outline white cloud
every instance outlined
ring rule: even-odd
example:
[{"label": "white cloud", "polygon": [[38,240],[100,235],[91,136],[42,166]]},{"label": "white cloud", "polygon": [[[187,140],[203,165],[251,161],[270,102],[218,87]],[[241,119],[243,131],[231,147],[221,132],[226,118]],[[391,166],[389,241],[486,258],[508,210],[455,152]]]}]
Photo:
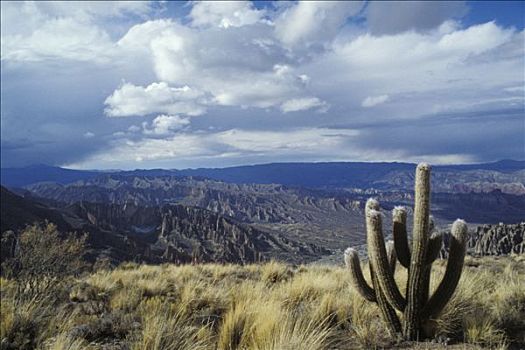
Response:
[{"label": "white cloud", "polygon": [[303,98],[291,99],[284,102],[281,106],[281,110],[285,113],[290,112],[301,111],[310,109],[318,107],[327,107],[327,103],[323,101],[316,97],[309,97],[307,98]]},{"label": "white cloud", "polygon": [[437,49],[453,54],[455,53],[461,55],[476,55],[492,49],[501,45],[504,43],[509,41],[513,35],[513,30],[503,30],[493,21],[484,24],[472,26],[465,30],[459,30],[443,35],[437,43]]},{"label": "white cloud", "polygon": [[512,93],[515,92],[525,92],[525,86],[523,85],[519,86],[513,86],[505,88],[504,87],[504,91]]},{"label": "white cloud", "polygon": [[190,124],[190,120],[187,118],[183,118],[179,116],[175,115],[160,115],[153,119],[150,126],[147,122],[143,122],[143,133],[147,135],[168,135],[172,133],[181,129]]},{"label": "white cloud", "polygon": [[[223,31],[190,29],[174,23],[166,27],[159,25],[163,29],[154,33],[149,40],[156,74],[160,80],[172,83],[196,86],[214,96],[215,101],[218,105],[265,108],[278,106],[287,99],[301,97],[307,82],[304,72],[298,71],[288,63],[287,51],[274,40],[272,27],[266,24],[259,24]],[[142,25],[129,30],[136,36],[143,37],[148,36],[146,26]]]},{"label": "white cloud", "polygon": [[[211,28],[190,28],[171,20],[154,20],[133,26],[118,42],[117,46],[130,56],[146,55],[150,57],[158,80],[178,85],[188,85],[208,93],[217,105],[264,108],[278,107],[290,99],[308,98],[305,89],[310,82],[310,78],[296,67],[289,57],[289,51],[276,39],[274,29],[268,22],[248,24],[238,27],[232,26],[226,31],[221,31]],[[218,5],[211,2],[193,4],[193,9],[198,13],[205,8],[211,11]],[[233,3],[227,5],[246,9],[248,5],[244,3]],[[164,113],[175,113],[170,111],[158,111]]]},{"label": "white cloud", "polygon": [[361,105],[363,106],[361,107],[371,107],[382,104],[388,101],[389,100],[389,96],[387,95],[382,95],[378,96],[370,96],[364,99]]},{"label": "white cloud", "polygon": [[302,152],[306,153],[313,152],[325,152],[332,148],[337,146],[357,135],[358,131],[350,129],[303,128],[291,130],[281,131],[268,131],[246,130],[233,129],[213,135],[215,139],[222,143],[235,148],[236,150],[246,152],[261,152],[265,153],[272,152]]},{"label": "white cloud", "polygon": [[85,132],[83,136],[86,138],[92,138],[96,135],[92,132],[88,131],[86,132]]},{"label": "white cloud", "polygon": [[191,24],[196,27],[205,27],[209,26],[222,28],[237,27],[254,24],[262,20],[265,11],[256,9],[250,1],[201,1],[195,2],[189,15],[192,21]]},{"label": "white cloud", "polygon": [[88,17],[95,20],[100,18],[119,17],[123,17],[129,15],[136,15],[145,17],[154,10],[155,4],[151,1],[79,1],[74,3],[74,6],[60,1],[54,1],[50,2],[38,2],[35,4],[39,9],[43,13],[50,16],[64,16],[80,18],[84,18]]},{"label": "white cloud", "polygon": [[417,163],[425,162],[436,165],[441,164],[465,164],[476,163],[476,159],[472,155],[460,153],[461,154],[426,154],[414,156],[406,153],[399,156],[398,161],[403,160],[401,161]]},{"label": "white cloud", "polygon": [[[222,157],[230,159],[252,153],[250,147],[265,155],[263,137],[273,141],[267,147],[279,155],[305,154],[293,144],[315,144],[314,134],[325,142],[319,146],[318,159],[332,156],[322,148],[339,138],[319,135],[320,126],[349,125],[353,127],[364,125],[371,129],[390,123],[418,123],[460,113],[466,118],[491,111],[517,110],[523,103],[524,32],[491,22],[468,26],[453,20],[456,12],[437,4],[368,2],[365,22],[354,21],[351,16],[362,16],[362,3],[309,1],[267,5],[264,11],[247,2],[220,4],[213,2],[191,3],[191,15],[185,18],[165,18],[173,12],[162,13],[163,19],[148,20],[159,4],[98,2],[77,4],[33,2],[27,3],[2,2],[2,81],[15,86],[36,82],[31,97],[49,86],[71,90],[71,81],[95,107],[104,108],[108,116],[147,116],[150,122],[130,126],[130,120],[95,120],[88,128],[98,136],[116,133],[120,141],[111,144],[111,150],[139,151],[139,159],[148,160],[148,152],[164,155],[153,159],[174,159],[178,157]],[[71,115],[81,115],[75,99],[45,101],[60,111],[72,109]],[[351,156],[360,159],[373,159],[382,153],[364,148],[357,154],[347,151],[340,157]],[[414,151],[403,145],[389,155],[396,159],[410,159]],[[40,114],[56,131],[56,117]],[[320,118],[315,113],[329,107],[331,112]],[[188,117],[207,114],[192,121],[192,128],[187,127]],[[337,146],[344,150],[348,138],[340,138]],[[212,126],[217,130],[236,130],[231,132],[204,132]],[[449,153],[466,159],[461,150],[455,149]],[[86,127],[83,119],[81,128],[76,134],[82,135]],[[281,113],[302,111],[282,118]],[[88,112],[94,115],[101,113],[94,108]],[[438,154],[439,159],[447,159],[448,154]],[[133,82],[117,86],[122,80]],[[150,147],[165,147],[157,152]],[[283,127],[296,129],[281,132]],[[170,140],[180,142],[176,148]],[[248,147],[249,138],[256,140]]]},{"label": "white cloud", "polygon": [[205,101],[205,97],[203,92],[199,90],[185,86],[177,88],[168,86],[164,81],[157,83],[153,83],[146,87],[138,86],[129,83],[125,83],[116,90],[105,101],[106,106],[105,113],[111,117],[142,116],[156,113],[179,114],[183,114],[191,116],[196,116],[205,113],[206,109],[204,105]]},{"label": "white cloud", "polygon": [[1,3],[2,60],[18,62],[37,62],[63,59],[78,61],[93,61],[99,63],[109,63],[116,54],[114,50],[114,44],[105,28],[109,19],[133,15],[145,17],[154,10],[153,3],[146,1],[84,1],[72,3],[64,2],[20,2],[10,1]]},{"label": "white cloud", "polygon": [[134,133],[139,131],[142,129],[139,126],[135,125],[131,125],[128,129],[129,132]]},{"label": "white cloud", "polygon": [[[384,75],[385,70],[388,74],[394,69],[402,68],[401,74],[412,71],[419,70],[419,67],[431,68],[435,65],[444,66],[454,63],[460,63],[469,56],[478,54],[495,48],[509,41],[513,35],[513,30],[503,29],[492,22],[474,26],[465,29],[443,34],[438,31],[426,34],[410,32],[394,35],[377,37],[369,34],[362,35],[354,40],[344,43],[335,48],[334,53],[348,60],[350,65],[358,65],[365,68],[372,67],[376,69],[383,68],[375,71],[375,76]],[[388,66],[379,66],[388,62]],[[393,56],[397,59],[392,60]]]},{"label": "white cloud", "polygon": [[284,44],[293,46],[297,44],[305,44],[307,45],[315,43],[329,44],[346,21],[348,17],[358,14],[364,3],[360,1],[300,1],[286,9],[275,21],[275,29],[276,35]]},{"label": "white cloud", "polygon": [[301,128],[278,131],[269,131],[234,129],[216,132],[176,133],[164,138],[147,138],[135,141],[123,137],[114,140],[110,149],[93,155],[84,161],[67,165],[73,168],[134,168],[148,164],[160,164],[166,166],[182,168],[190,165],[213,161],[222,166],[245,164],[246,159],[270,160],[274,159],[305,160],[322,159],[330,161],[428,161],[434,164],[469,163],[475,161],[469,154],[429,154],[413,155],[405,150],[362,148],[357,141],[360,131],[350,129]]},{"label": "white cloud", "polygon": [[[443,112],[465,112],[465,106],[479,106],[485,100],[493,101],[497,97],[509,97],[505,87],[523,85],[523,77],[520,73],[524,64],[523,45],[523,32],[518,33],[511,29],[504,29],[493,22],[489,22],[463,29],[447,30],[438,30],[422,33],[408,32],[392,35],[376,36],[365,34],[345,40],[339,39],[333,50],[315,62],[311,63],[305,71],[312,78],[309,89],[319,95],[330,96],[329,102],[335,109],[341,105],[347,108],[365,108],[383,101],[382,95],[397,97],[388,104],[388,118],[419,118]],[[505,108],[510,106],[510,100],[501,99],[499,105],[491,104],[493,108]],[[384,118],[380,115],[374,114],[374,119],[378,124]],[[362,120],[369,119],[366,110],[362,110]],[[318,83],[329,80],[330,84]]]},{"label": "white cloud", "polygon": [[126,50],[131,50],[147,52],[151,52],[151,46],[154,40],[160,37],[171,35],[177,32],[180,32],[182,37],[190,34],[190,30],[170,19],[161,19],[157,20],[151,20],[132,26],[126,33],[117,43],[118,46]]},{"label": "white cloud", "polygon": [[1,3],[1,23],[2,35],[19,35],[26,36],[49,20],[68,18],[81,22],[87,23],[100,22],[105,19],[122,17],[130,15],[136,15],[144,17],[152,12],[156,6],[153,2],[147,1],[78,1],[74,3],[58,1],[5,1]]},{"label": "white cloud", "polygon": [[[228,159],[232,160],[247,155],[262,157],[279,155],[286,156],[296,155],[307,156],[322,154],[333,156],[333,149],[339,149],[358,135],[358,131],[350,129],[301,128],[281,131],[266,131],[234,129],[212,133],[178,133],[166,138],[147,138],[137,141],[126,139],[120,139],[114,140],[112,148],[95,155],[81,163],[69,165],[75,167],[89,167],[95,164],[111,167],[138,162],[165,161],[180,162],[189,159],[193,160],[215,158]],[[341,157],[348,156],[347,150],[342,150]]]},{"label": "white cloud", "polygon": [[95,26],[89,24],[76,21],[70,18],[58,18],[45,21],[41,26],[36,29],[28,36],[12,35],[2,37],[2,60],[13,61],[37,61],[63,59],[82,61],[110,62],[110,58],[113,53],[113,47],[111,42],[107,33]]}]

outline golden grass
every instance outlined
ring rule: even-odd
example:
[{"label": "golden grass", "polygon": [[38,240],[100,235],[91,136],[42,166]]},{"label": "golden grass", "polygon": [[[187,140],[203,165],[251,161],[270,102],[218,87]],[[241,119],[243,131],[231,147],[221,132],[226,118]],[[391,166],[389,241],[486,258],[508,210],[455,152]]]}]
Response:
[{"label": "golden grass", "polygon": [[[103,270],[64,284],[54,305],[38,300],[19,301],[14,294],[13,281],[0,280],[1,306],[0,330],[2,341],[23,348],[20,342],[30,342],[30,346],[46,349],[98,349],[109,346],[125,346],[131,349],[252,349],[256,350],[390,348],[439,349],[442,345],[430,343],[408,343],[389,338],[387,330],[380,318],[377,306],[363,300],[349,285],[349,276],[344,267],[311,265],[295,267],[276,262],[244,266],[211,264],[177,266],[168,264],[159,266],[127,264],[111,271]],[[485,347],[503,349],[513,343],[525,344],[525,265],[520,258],[495,259],[491,258],[475,259],[469,258],[456,293],[441,315],[427,325],[442,337],[456,339],[455,348],[473,349]],[[445,262],[437,261],[433,270],[432,288],[437,287],[444,270]],[[399,267],[395,277],[401,287],[406,283],[406,272]]]}]

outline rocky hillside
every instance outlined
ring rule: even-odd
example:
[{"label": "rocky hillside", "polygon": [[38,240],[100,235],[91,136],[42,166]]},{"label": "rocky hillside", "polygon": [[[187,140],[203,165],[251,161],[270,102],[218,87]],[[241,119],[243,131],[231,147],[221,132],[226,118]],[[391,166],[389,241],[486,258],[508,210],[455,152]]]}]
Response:
[{"label": "rocky hillside", "polygon": [[[155,263],[166,262],[185,262],[198,261],[248,263],[274,258],[292,262],[313,260],[329,251],[311,244],[299,243],[276,233],[262,230],[255,227],[204,209],[181,205],[139,206],[132,204],[78,202],[58,209],[53,209],[16,195],[2,187],[2,218],[9,217],[10,221],[2,221],[2,232],[18,229],[25,224],[47,220],[56,220],[62,223],[61,230],[65,231],[88,232],[92,259],[104,257],[116,262],[127,260]],[[40,207],[39,215],[18,215],[33,207]]]},{"label": "rocky hillside", "polygon": [[[325,247],[332,250],[348,245],[356,245],[364,243],[364,226],[363,205],[369,197],[377,197],[386,211],[397,205],[413,206],[413,195],[411,191],[384,191],[376,189],[312,189],[296,188],[273,184],[235,184],[198,177],[115,175],[103,175],[92,179],[79,181],[69,184],[45,183],[34,184],[26,187],[34,197],[46,199],[55,205],[62,206],[77,202],[86,202],[141,206],[160,206],[168,204],[178,204],[206,209],[238,221],[255,225],[261,230],[281,233],[290,239]],[[513,195],[497,191],[487,193],[432,193],[432,211],[438,225],[445,225],[459,217],[464,218],[468,223],[505,222],[509,223],[518,222],[524,219],[525,195]]]},{"label": "rocky hillside", "polygon": [[[489,193],[495,191],[499,191],[506,194],[525,195],[525,169],[508,172],[504,172],[493,170],[486,170],[482,169],[459,171],[455,170],[441,169],[438,167],[433,171],[432,180],[432,188],[434,192],[441,193]],[[411,191],[414,183],[413,171],[399,170],[387,173],[381,178],[372,182],[371,187],[386,190],[398,190]]]},{"label": "rocky hillside", "polygon": [[28,224],[41,221],[47,219],[54,222],[59,228],[64,229],[69,227],[60,214],[44,205],[34,201],[27,200],[11,192],[4,187],[0,186],[1,193],[0,194],[0,232],[3,232],[7,230],[15,230],[23,228]]},{"label": "rocky hillside", "polygon": [[39,183],[27,187],[32,196],[52,201],[53,205],[61,206],[77,202],[107,203],[112,204],[156,207],[168,204],[178,204],[206,209],[241,222],[255,225],[262,230],[285,234],[290,239],[325,247],[329,249],[338,247],[342,241],[350,242],[355,240],[360,242],[364,236],[362,215],[363,209],[362,196],[349,193],[291,188],[274,184],[235,184],[195,177],[162,176],[158,177],[142,176],[106,175],[65,185],[53,183]]},{"label": "rocky hillside", "polygon": [[54,183],[38,183],[25,187],[36,197],[50,199],[58,203],[72,203],[80,201],[99,203],[132,204],[140,206],[155,206],[175,203],[200,207],[246,222],[285,223],[295,223],[307,220],[317,211],[347,211],[358,208],[360,203],[347,197],[338,198],[319,191],[291,188],[274,184],[235,184],[195,177],[161,176],[156,177],[142,176],[104,175],[93,179],[80,181],[65,185]]},{"label": "rocky hillside", "polygon": [[476,231],[471,233],[468,243],[469,248],[473,254],[480,255],[496,255],[519,254],[525,254],[525,222],[512,225],[505,225],[501,223],[497,225],[485,225],[477,227]]},{"label": "rocky hillside", "polygon": [[198,261],[203,262],[226,262],[247,263],[266,260],[272,257],[290,261],[315,257],[327,253],[324,249],[308,244],[300,244],[278,235],[260,230],[231,218],[220,215],[204,209],[180,205],[167,205],[151,207],[143,207],[132,204],[110,204],[81,202],[68,207],[66,211],[79,217],[102,230],[110,232],[119,232],[129,237],[141,238],[152,243],[144,253],[147,258],[161,257],[163,261],[182,262]]}]

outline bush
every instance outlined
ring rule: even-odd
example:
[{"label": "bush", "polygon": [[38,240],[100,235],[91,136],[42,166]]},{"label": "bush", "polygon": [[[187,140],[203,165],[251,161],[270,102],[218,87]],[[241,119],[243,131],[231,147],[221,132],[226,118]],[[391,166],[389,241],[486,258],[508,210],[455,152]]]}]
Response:
[{"label": "bush", "polygon": [[86,269],[87,265],[83,258],[85,250],[87,234],[78,237],[74,234],[60,235],[55,224],[47,223],[40,225],[36,224],[25,228],[15,239],[12,255],[3,262],[1,271],[3,276],[16,282],[16,298],[29,300],[33,299],[56,298],[58,287],[64,281],[67,276],[77,275]]},{"label": "bush", "polygon": [[86,234],[79,237],[71,233],[62,237],[55,224],[47,223],[41,226],[37,224],[27,227],[20,234],[16,241],[16,245],[13,256],[2,264],[2,274],[9,279],[26,280],[31,280],[37,278],[55,279],[61,277],[77,274],[85,268],[86,264],[83,258],[87,236]]}]

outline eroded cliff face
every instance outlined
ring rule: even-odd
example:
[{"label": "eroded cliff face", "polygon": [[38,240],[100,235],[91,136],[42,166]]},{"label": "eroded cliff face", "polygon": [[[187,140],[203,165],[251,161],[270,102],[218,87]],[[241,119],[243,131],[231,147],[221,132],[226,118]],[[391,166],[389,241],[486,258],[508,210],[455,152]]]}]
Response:
[{"label": "eroded cliff face", "polygon": [[478,255],[496,255],[519,254],[525,254],[525,222],[517,224],[507,225],[503,224],[478,226],[475,232],[471,233],[468,243],[468,246],[472,253]]},{"label": "eroded cliff face", "polygon": [[223,262],[248,263],[277,258],[292,261],[315,259],[316,256],[328,253],[325,249],[309,244],[292,241],[278,234],[261,230],[205,209],[178,205],[165,205],[157,207],[143,207],[132,204],[110,204],[81,202],[67,208],[67,212],[86,221],[102,230],[122,234],[139,241],[148,242],[144,257],[173,262]]},{"label": "eroded cliff face", "polygon": [[[469,235],[467,243],[467,253],[476,256],[483,256],[492,255],[497,256],[515,254],[525,254],[525,221],[517,224],[486,224],[471,228],[469,231]],[[448,255],[448,250],[450,238],[450,232],[443,230],[443,246],[441,252],[441,258],[446,258]]]},{"label": "eroded cliff face", "polygon": [[28,189],[36,196],[64,203],[73,203],[81,201],[98,203],[133,204],[137,206],[157,206],[167,204],[180,204],[199,207],[245,222],[276,223],[296,223],[311,219],[312,212],[327,211],[348,211],[357,208],[360,203],[348,198],[338,198],[326,195],[311,190],[287,188],[281,185],[269,184],[234,184],[200,178],[167,176],[157,177],[146,177],[109,175],[90,180],[82,181],[67,185],[63,185],[51,183],[41,183],[29,186]]},{"label": "eroded cliff face", "polygon": [[238,222],[255,225],[258,230],[281,233],[292,241],[297,241],[324,247],[328,249],[336,249],[342,244],[357,244],[364,241],[362,213],[364,200],[352,193],[291,188],[275,184],[234,184],[200,178],[165,176],[158,177],[105,175],[94,179],[64,185],[45,183],[36,184],[28,187],[33,196],[50,200],[55,206],[80,202],[106,203],[147,207],[156,207],[175,204],[206,209],[224,217],[231,218]]},{"label": "eroded cliff face", "polygon": [[[104,257],[115,263],[127,260],[152,263],[173,262],[177,263],[200,262],[214,262],[251,263],[274,258],[290,262],[302,262],[314,260],[321,255],[329,253],[326,249],[310,244],[289,239],[277,232],[267,231],[205,209],[176,204],[168,204],[157,206],[140,206],[130,203],[95,203],[80,201],[58,209],[35,204],[32,200],[18,196],[2,187],[2,217],[11,217],[11,221],[5,221],[5,236],[3,233],[2,248],[10,247],[23,223],[43,222],[47,219],[54,218],[61,222],[61,231],[89,232],[89,256],[93,259]],[[31,208],[30,216],[25,212]],[[7,233],[7,229],[15,232]]]}]

